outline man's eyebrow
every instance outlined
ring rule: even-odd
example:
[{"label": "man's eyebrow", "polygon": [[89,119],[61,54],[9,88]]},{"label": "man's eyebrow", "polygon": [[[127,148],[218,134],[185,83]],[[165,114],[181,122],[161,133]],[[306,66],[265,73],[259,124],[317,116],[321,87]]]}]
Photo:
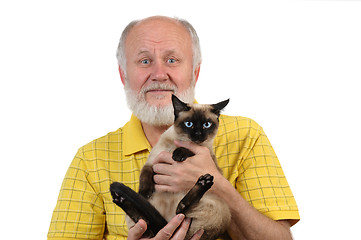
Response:
[{"label": "man's eyebrow", "polygon": [[[174,54],[179,55],[179,51],[178,51],[174,49],[171,49],[164,51],[163,55],[165,56],[174,55]],[[151,54],[151,51],[147,50],[140,49],[138,53],[137,52],[137,56],[146,55]]]},{"label": "man's eyebrow", "polygon": [[140,55],[147,54],[150,52],[147,50],[141,50],[137,53],[138,57]]},{"label": "man's eyebrow", "polygon": [[177,53],[177,51],[173,49],[165,51],[165,54],[166,56],[171,55]]}]

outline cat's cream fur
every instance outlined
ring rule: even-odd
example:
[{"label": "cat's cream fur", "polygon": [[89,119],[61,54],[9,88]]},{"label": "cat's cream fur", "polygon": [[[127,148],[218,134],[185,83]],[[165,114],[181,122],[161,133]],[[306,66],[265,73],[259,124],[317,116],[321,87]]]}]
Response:
[{"label": "cat's cream fur", "polygon": [[[185,214],[187,217],[192,218],[192,222],[186,238],[187,239],[194,235],[194,233],[200,229],[204,229],[205,231],[201,239],[216,239],[220,233],[222,233],[226,231],[231,219],[230,211],[226,203],[225,203],[214,194],[206,192],[197,205]],[[204,114],[207,118],[212,120],[216,125],[215,131],[211,133],[205,141],[198,144],[208,148],[217,167],[218,166],[212,147],[214,138],[218,128],[218,116],[211,111],[212,105],[188,104],[192,110],[180,112],[173,126],[172,126],[162,134],[158,142],[151,151],[147,161],[144,167],[152,167],[156,156],[163,151],[172,152],[176,149],[176,147],[173,140],[190,141],[186,134],[182,132],[182,131],[178,124],[181,124],[188,117],[196,112]],[[186,192],[171,193],[169,192],[154,192],[150,198],[149,201],[161,214],[168,222],[175,216],[177,206],[181,199],[185,196]],[[127,219],[128,227],[134,225],[134,222],[128,217]]]}]

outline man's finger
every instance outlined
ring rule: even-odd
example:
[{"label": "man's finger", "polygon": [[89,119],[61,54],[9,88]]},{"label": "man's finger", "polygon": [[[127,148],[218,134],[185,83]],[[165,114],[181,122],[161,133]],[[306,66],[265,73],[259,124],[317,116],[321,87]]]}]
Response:
[{"label": "man's finger", "polygon": [[172,236],[177,228],[180,226],[183,221],[185,217],[185,215],[181,214],[179,214],[172,218],[172,219],[164,228],[159,231],[155,238],[155,239],[160,240],[169,240]]},{"label": "man's finger", "polygon": [[183,240],[185,237],[188,231],[191,221],[191,219],[190,218],[186,218],[182,223],[181,225],[175,233],[172,238],[172,239],[176,240],[180,239],[178,240]]},{"label": "man's finger", "polygon": [[171,176],[165,175],[164,176],[162,172],[159,172],[155,170],[153,171],[156,173],[153,178],[154,182],[157,184],[166,185],[170,185],[170,184],[171,179],[172,181]]},{"label": "man's finger", "polygon": [[153,166],[153,171],[158,174],[167,175],[172,175],[168,173],[172,170],[172,165],[167,164],[163,163],[155,163]]},{"label": "man's finger", "polygon": [[129,228],[128,236],[128,240],[136,240],[140,239],[145,232],[147,228],[147,225],[145,221],[141,219],[130,229]]},{"label": "man's finger", "polygon": [[205,230],[201,229],[199,230],[194,234],[190,240],[199,240],[202,236],[204,232],[204,231]]},{"label": "man's finger", "polygon": [[172,164],[173,163],[172,154],[168,152],[164,151],[160,152],[155,158],[153,164],[162,163]]}]

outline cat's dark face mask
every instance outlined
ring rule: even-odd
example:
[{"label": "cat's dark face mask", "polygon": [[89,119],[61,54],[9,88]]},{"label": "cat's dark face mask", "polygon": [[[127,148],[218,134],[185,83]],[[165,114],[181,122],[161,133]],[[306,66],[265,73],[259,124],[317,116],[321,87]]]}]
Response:
[{"label": "cat's dark face mask", "polygon": [[213,135],[217,129],[216,129],[218,125],[218,121],[217,123],[212,120],[208,118],[200,111],[194,111],[191,117],[186,119],[180,123],[183,130],[188,136],[191,141],[197,143],[201,143],[208,139],[209,139],[209,135]]}]

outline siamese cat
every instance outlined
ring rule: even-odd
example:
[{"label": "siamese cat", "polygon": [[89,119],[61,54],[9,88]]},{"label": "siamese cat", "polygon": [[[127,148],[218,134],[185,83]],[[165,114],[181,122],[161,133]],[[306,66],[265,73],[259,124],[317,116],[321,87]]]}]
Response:
[{"label": "siamese cat", "polygon": [[153,147],[140,175],[139,194],[122,184],[117,182],[112,183],[110,189],[113,198],[113,202],[122,208],[127,214],[127,224],[130,229],[139,219],[145,220],[148,225],[146,236],[151,237],[155,236],[176,214],[182,213],[193,220],[185,239],[190,239],[199,228],[205,230],[201,239],[216,239],[223,233],[225,233],[230,222],[231,216],[228,206],[220,199],[211,193],[206,192],[213,184],[213,176],[207,174],[200,176],[194,186],[188,193],[184,192],[170,193],[172,192],[156,192],[154,188],[155,184],[153,180],[153,163],[156,156],[163,151],[172,152],[172,158],[176,161],[183,161],[196,154],[185,148],[175,146],[174,140],[189,141],[208,148],[217,167],[220,172],[212,146],[218,129],[220,111],[228,104],[229,100],[210,105],[202,104],[187,104],[178,99],[175,95],[172,95],[172,101],[174,109],[175,122],[172,126],[162,134],[157,144]]}]

